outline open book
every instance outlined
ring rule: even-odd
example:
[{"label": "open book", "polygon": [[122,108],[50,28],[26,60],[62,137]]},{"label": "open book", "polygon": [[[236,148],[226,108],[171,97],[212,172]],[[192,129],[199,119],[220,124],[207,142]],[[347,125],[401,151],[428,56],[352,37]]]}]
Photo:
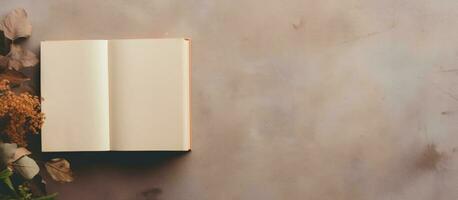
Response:
[{"label": "open book", "polygon": [[126,40],[91,40],[69,41],[45,41],[41,43],[41,94],[44,99],[42,109],[46,116],[45,124],[42,129],[42,150],[46,152],[61,151],[190,151],[190,56],[190,41],[186,39],[128,39]]}]

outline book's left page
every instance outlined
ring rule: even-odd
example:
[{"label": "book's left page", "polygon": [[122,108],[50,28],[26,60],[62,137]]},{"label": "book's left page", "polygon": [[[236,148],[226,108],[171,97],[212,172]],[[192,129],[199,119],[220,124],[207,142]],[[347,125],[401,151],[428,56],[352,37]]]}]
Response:
[{"label": "book's left page", "polygon": [[109,96],[108,73],[107,40],[82,40],[80,41],[46,41],[41,43],[41,96],[45,99],[42,103],[42,110],[45,114],[46,119],[42,129],[42,151],[49,152],[76,151],[105,151],[109,150]]}]

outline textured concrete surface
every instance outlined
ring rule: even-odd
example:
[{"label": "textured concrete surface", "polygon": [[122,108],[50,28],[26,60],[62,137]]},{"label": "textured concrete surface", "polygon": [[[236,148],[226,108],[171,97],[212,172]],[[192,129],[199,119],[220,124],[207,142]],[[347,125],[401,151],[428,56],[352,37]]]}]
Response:
[{"label": "textured concrete surface", "polygon": [[150,37],[189,37],[193,39],[193,96],[193,152],[188,154],[146,153],[80,153],[63,155],[71,160],[75,168],[76,182],[68,184],[59,184],[49,181],[48,188],[51,192],[59,192],[61,199],[101,199],[124,200],[137,199],[190,200],[240,199],[385,200],[443,200],[458,199],[458,160],[456,151],[458,146],[458,78],[457,58],[458,54],[458,2],[454,0],[433,1],[429,0],[326,0],[322,1],[302,0],[280,1],[271,0],[221,1],[199,0],[177,1],[161,1],[43,0],[39,1],[1,0],[0,11],[1,15],[16,7],[24,7],[29,13],[34,29],[29,46],[38,52],[39,41],[61,39],[137,38]]}]

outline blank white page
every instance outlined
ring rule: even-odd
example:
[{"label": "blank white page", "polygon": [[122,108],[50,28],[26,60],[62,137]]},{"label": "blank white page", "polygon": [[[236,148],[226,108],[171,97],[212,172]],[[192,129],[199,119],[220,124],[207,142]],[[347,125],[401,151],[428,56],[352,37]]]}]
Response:
[{"label": "blank white page", "polygon": [[189,41],[184,39],[135,39],[131,40],[112,40],[108,42],[109,56],[110,92],[110,124],[111,150],[127,151],[174,150],[181,151],[190,149],[189,76]]},{"label": "blank white page", "polygon": [[91,41],[49,41],[41,43],[41,93],[44,100],[42,104],[42,110],[45,114],[46,118],[42,131],[42,151],[100,151],[109,150],[109,109],[107,53],[107,41],[103,40],[93,40]]}]

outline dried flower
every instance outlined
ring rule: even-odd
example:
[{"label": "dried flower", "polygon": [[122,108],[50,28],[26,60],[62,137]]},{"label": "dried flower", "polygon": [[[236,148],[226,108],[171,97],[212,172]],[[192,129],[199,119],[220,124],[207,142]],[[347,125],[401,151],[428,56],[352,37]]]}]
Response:
[{"label": "dried flower", "polygon": [[9,86],[9,81],[5,80],[0,80],[0,136],[7,142],[16,143],[20,146],[27,146],[26,137],[26,133],[37,134],[43,123],[44,119],[44,114],[40,110],[40,99],[36,96],[31,95],[27,93],[16,94],[12,92]]}]

